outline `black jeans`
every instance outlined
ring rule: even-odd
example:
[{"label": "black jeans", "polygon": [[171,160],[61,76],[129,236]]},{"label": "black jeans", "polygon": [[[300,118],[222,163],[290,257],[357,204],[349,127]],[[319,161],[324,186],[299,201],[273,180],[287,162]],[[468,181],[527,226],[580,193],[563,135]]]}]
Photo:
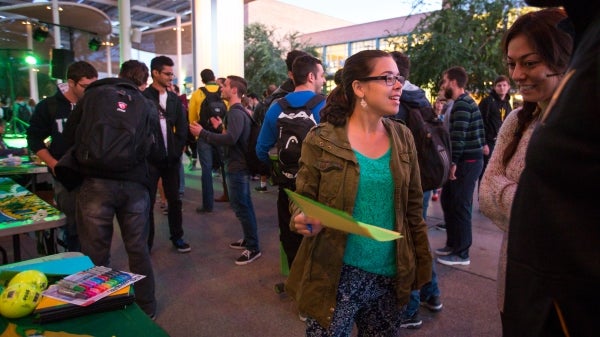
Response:
[{"label": "black jeans", "polygon": [[473,196],[476,183],[483,166],[483,159],[476,160],[458,161],[456,171],[456,180],[450,180],[444,185],[441,200],[446,225],[447,241],[446,246],[453,248],[453,253],[462,258],[469,258],[469,249],[472,243],[472,210]]},{"label": "black jeans", "polygon": [[168,220],[170,235],[170,240],[174,242],[183,237],[182,218],[182,202],[179,191],[180,183],[180,162],[165,166],[158,167],[154,165],[149,165],[151,184],[150,197],[151,205],[149,213],[150,225],[148,240],[148,246],[152,249],[155,232],[155,227],[153,207],[156,199],[158,179],[162,177],[162,182],[165,195],[168,205]]},{"label": "black jeans", "polygon": [[289,206],[289,199],[283,188],[287,188],[293,191],[295,190],[295,184],[290,183],[285,185],[279,185],[279,190],[277,202],[278,220],[280,232],[279,234],[281,243],[284,251],[287,257],[288,267],[291,267],[295,257],[304,236],[291,231],[290,226],[291,216]]}]

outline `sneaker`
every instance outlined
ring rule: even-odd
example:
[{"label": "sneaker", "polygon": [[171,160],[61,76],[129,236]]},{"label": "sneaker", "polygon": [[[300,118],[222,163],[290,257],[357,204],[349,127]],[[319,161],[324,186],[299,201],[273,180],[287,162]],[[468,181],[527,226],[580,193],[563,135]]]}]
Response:
[{"label": "sneaker", "polygon": [[197,159],[192,159],[189,164],[188,169],[189,171],[193,171],[197,169],[196,167]]},{"label": "sneaker", "polygon": [[246,249],[246,243],[244,239],[241,239],[239,240],[229,244],[229,247],[233,249],[244,250]]},{"label": "sneaker", "polygon": [[462,258],[457,255],[451,254],[453,255],[441,256],[436,259],[439,263],[450,266],[455,265],[465,265],[465,266],[470,264],[470,259],[468,258]]},{"label": "sneaker", "polygon": [[442,231],[446,231],[446,224],[444,223],[440,223],[436,225],[435,224],[436,229]]},{"label": "sneaker", "polygon": [[420,304],[427,309],[432,312],[438,312],[442,309],[443,305],[442,304],[439,296],[433,295],[426,300],[425,301],[422,297]]},{"label": "sneaker", "polygon": [[256,251],[244,250],[241,255],[235,262],[236,265],[245,265],[250,263],[257,259],[262,255],[260,251]]},{"label": "sneaker", "polygon": [[161,211],[163,215],[168,215],[169,212],[168,207],[164,207],[166,208],[162,208]]},{"label": "sneaker", "polygon": [[266,192],[267,190],[267,186],[256,186],[255,189],[256,191],[261,192]]},{"label": "sneaker", "polygon": [[174,247],[181,253],[186,253],[191,251],[191,248],[189,244],[185,242],[182,238],[179,239],[173,242]]},{"label": "sneaker", "polygon": [[214,210],[210,209],[212,210],[205,209],[203,206],[199,206],[196,208],[196,212],[199,213],[210,213]]},{"label": "sneaker", "polygon": [[451,247],[445,246],[445,247],[438,249],[435,250],[435,253],[440,256],[447,256],[452,254],[453,253],[453,249]]},{"label": "sneaker", "polygon": [[418,318],[418,314],[419,313],[415,312],[416,313],[409,317],[402,317],[401,319],[400,326],[401,328],[410,329],[419,329],[422,325],[422,320]]}]

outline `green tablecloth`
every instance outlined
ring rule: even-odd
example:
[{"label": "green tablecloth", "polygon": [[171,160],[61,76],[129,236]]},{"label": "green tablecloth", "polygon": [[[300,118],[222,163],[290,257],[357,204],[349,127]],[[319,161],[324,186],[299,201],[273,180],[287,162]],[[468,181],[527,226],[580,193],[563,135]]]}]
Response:
[{"label": "green tablecloth", "polygon": [[27,328],[38,329],[42,331],[52,331],[57,332],[62,331],[74,334],[80,334],[91,335],[97,337],[137,337],[141,336],[150,337],[168,337],[169,335],[153,321],[135,304],[133,304],[125,309],[112,311],[84,316],[53,323],[41,324],[32,323],[33,317],[29,316],[18,319],[7,319],[0,316],[0,337],[3,337],[9,322],[16,324],[18,329]]}]

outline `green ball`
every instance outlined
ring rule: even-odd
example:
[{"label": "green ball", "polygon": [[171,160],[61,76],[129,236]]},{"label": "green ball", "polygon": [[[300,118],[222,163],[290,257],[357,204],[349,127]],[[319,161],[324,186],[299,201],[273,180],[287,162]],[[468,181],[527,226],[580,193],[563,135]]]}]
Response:
[{"label": "green ball", "polygon": [[20,318],[29,315],[35,308],[41,299],[42,295],[36,286],[26,283],[17,283],[7,287],[0,296],[0,314],[7,318]]},{"label": "green ball", "polygon": [[47,288],[48,284],[48,280],[44,273],[36,270],[27,270],[19,273],[14,276],[10,281],[8,285],[9,286],[13,284],[22,283],[26,283],[34,285],[41,292]]}]

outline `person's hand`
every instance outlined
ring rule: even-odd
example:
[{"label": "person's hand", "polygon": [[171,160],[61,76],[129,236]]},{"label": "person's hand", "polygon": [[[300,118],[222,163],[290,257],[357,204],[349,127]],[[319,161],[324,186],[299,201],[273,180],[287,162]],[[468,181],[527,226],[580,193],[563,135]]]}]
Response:
[{"label": "person's hand", "polygon": [[490,154],[490,150],[488,145],[486,145],[488,144],[484,145],[482,151],[483,149],[483,155],[485,156],[489,156]]},{"label": "person's hand", "polygon": [[222,124],[223,123],[221,118],[218,116],[214,116],[216,117],[210,117],[210,122],[214,129],[218,129]]},{"label": "person's hand", "polygon": [[192,135],[196,137],[198,137],[200,133],[203,129],[202,126],[195,121],[192,121],[189,126],[189,130]]},{"label": "person's hand", "polygon": [[306,216],[303,212],[294,217],[294,226],[297,232],[302,235],[306,237],[316,236],[323,228],[321,222],[317,219]]},{"label": "person's hand", "polygon": [[457,167],[456,164],[452,164],[450,168],[449,176],[448,179],[451,180],[455,180],[457,179],[455,175]]}]

